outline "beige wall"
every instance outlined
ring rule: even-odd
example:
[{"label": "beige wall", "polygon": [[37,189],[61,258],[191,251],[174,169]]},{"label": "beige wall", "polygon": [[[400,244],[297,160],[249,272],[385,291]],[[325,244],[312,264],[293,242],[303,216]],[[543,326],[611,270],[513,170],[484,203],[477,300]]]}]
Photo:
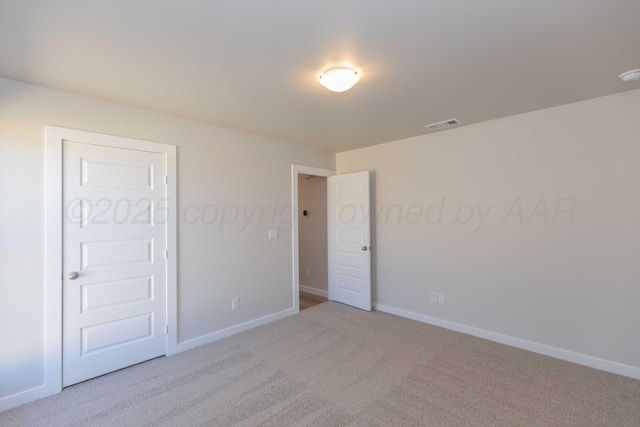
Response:
[{"label": "beige wall", "polygon": [[[374,228],[374,299],[378,304],[453,322],[626,365],[640,368],[640,308],[640,124],[640,90],[629,92],[338,154],[337,163],[338,173],[373,170],[373,190],[377,213]],[[445,304],[430,303],[431,291],[445,293]]]},{"label": "beige wall", "polygon": [[[0,338],[0,399],[41,385],[43,381],[44,299],[44,204],[45,196],[44,167],[45,151],[44,134],[45,124],[161,142],[177,145],[178,171],[178,281],[179,296],[178,319],[179,343],[196,338],[293,307],[290,182],[291,163],[333,169],[336,157],[330,153],[232,131],[0,78]],[[279,239],[268,241],[268,228],[279,227]],[[240,297],[240,310],[231,311],[231,300]]]},{"label": "beige wall", "polygon": [[[640,185],[640,91],[634,91],[340,154],[336,157],[339,173],[372,169],[373,200],[379,213],[374,223],[374,298],[378,303],[640,368],[639,324],[640,278],[640,203],[637,196]],[[290,209],[291,163],[333,169],[337,163],[333,154],[0,78],[0,391],[0,400],[43,384],[44,297],[44,127],[48,124],[178,145],[178,230],[179,342],[187,342],[292,307]],[[429,302],[430,291],[446,293],[445,305]],[[278,226],[280,239],[269,241],[267,229]],[[231,312],[230,299],[239,296],[241,309]]]},{"label": "beige wall", "polygon": [[[311,289],[326,297],[328,282],[327,223],[327,181],[325,177],[316,176],[306,179],[304,175],[299,175],[298,183],[299,195],[298,207],[299,231],[299,285]],[[307,216],[302,215],[304,210],[308,212]]]}]

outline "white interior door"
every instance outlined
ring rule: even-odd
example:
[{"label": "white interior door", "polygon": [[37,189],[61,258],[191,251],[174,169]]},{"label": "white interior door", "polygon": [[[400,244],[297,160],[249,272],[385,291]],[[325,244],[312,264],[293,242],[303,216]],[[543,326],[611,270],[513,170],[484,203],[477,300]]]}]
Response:
[{"label": "white interior door", "polygon": [[370,225],[370,192],[369,171],[360,172],[328,177],[328,248],[329,280],[328,293],[329,299],[369,311],[371,310],[371,248]]},{"label": "white interior door", "polygon": [[166,206],[166,163],[165,154],[77,142],[63,141],[63,385],[66,386],[159,356],[166,354],[166,307],[167,267],[165,253],[167,246],[167,229]]}]

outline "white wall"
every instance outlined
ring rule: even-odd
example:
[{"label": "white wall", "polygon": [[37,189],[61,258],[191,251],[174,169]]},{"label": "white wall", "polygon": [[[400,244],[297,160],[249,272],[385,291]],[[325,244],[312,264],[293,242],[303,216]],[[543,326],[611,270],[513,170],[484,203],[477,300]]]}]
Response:
[{"label": "white wall", "polygon": [[[43,385],[44,331],[44,128],[47,124],[172,144],[178,146],[178,330],[180,343],[201,343],[198,339],[231,327],[293,308],[291,229],[290,180],[291,163],[334,169],[335,156],[330,153],[237,132],[0,78],[0,338],[0,408],[12,399],[7,397]],[[268,241],[268,228],[280,228],[279,239]],[[231,300],[240,297],[240,310],[231,312]]]},{"label": "white wall", "polygon": [[[640,89],[614,95],[338,154],[337,163],[338,173],[373,170],[373,190],[377,209],[374,248],[374,300],[386,309],[425,319],[440,319],[636,368],[625,372],[640,373],[640,308],[640,102]],[[431,291],[445,293],[445,304],[430,303]]]},{"label": "white wall", "polygon": [[[298,190],[299,252],[299,282],[302,291],[311,291],[315,294],[326,296],[328,288],[327,218],[327,181],[325,177],[314,176],[308,179],[303,175],[299,175],[298,182]],[[305,210],[309,213],[306,217],[302,214]]]}]

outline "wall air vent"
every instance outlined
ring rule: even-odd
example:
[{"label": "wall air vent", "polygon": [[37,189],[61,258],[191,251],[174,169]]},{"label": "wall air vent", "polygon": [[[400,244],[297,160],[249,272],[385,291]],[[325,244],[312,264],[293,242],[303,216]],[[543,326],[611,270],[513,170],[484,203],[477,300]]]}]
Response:
[{"label": "wall air vent", "polygon": [[434,131],[443,129],[459,125],[461,122],[457,119],[453,118],[455,119],[451,119],[431,124],[425,126],[425,128],[430,129],[428,130]]}]

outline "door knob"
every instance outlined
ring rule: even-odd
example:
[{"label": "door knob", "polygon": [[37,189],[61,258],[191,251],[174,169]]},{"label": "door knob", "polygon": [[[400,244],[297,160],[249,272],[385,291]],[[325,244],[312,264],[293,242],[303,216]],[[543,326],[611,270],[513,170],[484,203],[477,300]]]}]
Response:
[{"label": "door knob", "polygon": [[363,251],[367,251],[368,249],[368,247],[367,246],[363,246],[362,249]]},{"label": "door knob", "polygon": [[68,275],[68,278],[71,280],[75,280],[79,277],[79,273],[74,271]]}]

